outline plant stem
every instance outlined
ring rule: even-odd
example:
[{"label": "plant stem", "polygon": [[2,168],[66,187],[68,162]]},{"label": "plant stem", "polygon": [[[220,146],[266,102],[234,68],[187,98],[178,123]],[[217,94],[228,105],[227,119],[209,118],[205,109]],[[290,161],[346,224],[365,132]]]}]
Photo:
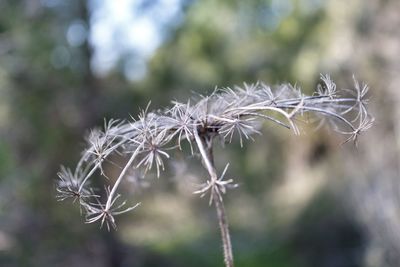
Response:
[{"label": "plant stem", "polygon": [[128,170],[130,166],[131,165],[143,146],[143,143],[136,148],[136,149],[127,163],[124,168],[119,175],[111,190],[107,200],[105,209],[108,210],[109,210],[112,204],[114,195],[122,179]]},{"label": "plant stem", "polygon": [[205,137],[207,136],[199,137],[197,130],[195,130],[195,139],[201,154],[205,166],[209,173],[211,181],[214,185],[211,189],[212,198],[214,202],[217,213],[218,220],[221,233],[221,241],[222,239],[224,257],[225,267],[234,267],[233,258],[232,247],[229,230],[229,226],[221,193],[217,186],[216,182],[218,178],[215,167],[212,146],[212,137]]},{"label": "plant stem", "polygon": [[228,267],[234,267],[233,260],[232,246],[231,242],[229,230],[229,226],[226,215],[225,210],[225,208],[221,197],[217,195],[214,199],[214,201],[217,212],[221,234],[222,244],[223,242],[224,258],[225,266]]}]

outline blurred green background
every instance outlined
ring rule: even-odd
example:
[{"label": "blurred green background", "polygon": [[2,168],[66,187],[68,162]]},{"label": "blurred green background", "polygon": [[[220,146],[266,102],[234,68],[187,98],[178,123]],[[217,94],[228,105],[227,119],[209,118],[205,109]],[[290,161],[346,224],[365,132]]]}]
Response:
[{"label": "blurred green background", "polygon": [[297,136],[272,124],[265,124],[262,135],[242,148],[236,143],[215,150],[217,167],[222,169],[226,162],[232,162],[228,174],[240,183],[240,187],[228,193],[225,201],[230,222],[236,266],[289,267],[400,267],[399,153],[400,149],[400,2],[396,0],[249,0],[118,0],[67,1],[59,0],[0,0],[0,266],[223,266],[218,226],[214,209],[208,207],[206,200],[192,194],[196,184],[205,174],[196,158],[177,152],[160,179],[150,176],[142,181],[128,180],[123,184],[123,194],[133,201],[143,202],[137,210],[118,218],[118,230],[110,232],[95,225],[85,225],[76,205],[56,201],[54,184],[60,164],[73,167],[84,147],[84,136],[90,128],[102,126],[103,118],[130,118],[151,99],[153,108],[169,106],[170,100],[184,101],[195,92],[206,94],[214,88],[261,81],[271,84],[286,82],[296,83],[311,94],[318,81],[319,73],[330,73],[340,87],[352,87],[352,74],[372,87],[370,107],[376,118],[376,126],[363,136],[357,150],[351,145],[342,146],[340,137],[325,130],[314,131],[304,126],[304,134]]}]

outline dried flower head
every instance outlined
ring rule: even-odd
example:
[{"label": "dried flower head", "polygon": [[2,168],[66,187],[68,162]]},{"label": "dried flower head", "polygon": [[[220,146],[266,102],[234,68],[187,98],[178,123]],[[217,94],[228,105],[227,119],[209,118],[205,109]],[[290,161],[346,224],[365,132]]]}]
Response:
[{"label": "dried flower head", "polygon": [[[96,198],[97,203],[85,203],[83,204],[86,211],[86,223],[93,223],[97,221],[100,221],[101,228],[105,223],[108,230],[117,228],[114,216],[126,213],[136,208],[141,203],[138,203],[133,206],[126,208],[126,201],[121,202],[120,204],[116,204],[121,195],[118,194],[114,197],[113,197],[109,203],[103,204]],[[108,198],[110,196],[110,191],[108,187],[106,190]]]},{"label": "dried flower head", "polygon": [[[196,193],[203,196],[210,191],[210,202],[222,202],[222,196],[228,188],[235,187],[231,179],[223,180],[229,165],[227,164],[221,175],[217,176],[212,157],[213,138],[218,137],[230,144],[237,136],[242,147],[245,139],[253,139],[253,134],[261,134],[260,127],[264,121],[268,121],[292,130],[296,134],[300,134],[299,121],[313,123],[319,128],[325,125],[330,126],[335,131],[348,137],[345,142],[353,141],[356,145],[360,135],[371,127],[374,120],[367,111],[368,97],[368,86],[360,83],[354,79],[354,89],[339,89],[328,75],[321,75],[322,83],[312,95],[305,95],[299,87],[286,84],[271,87],[263,83],[246,84],[242,87],[216,89],[208,96],[197,96],[197,100],[190,100],[184,103],[173,101],[171,108],[149,112],[150,102],[137,118],[127,121],[112,120],[105,122],[103,130],[93,130],[88,138],[88,147],[84,152],[74,172],[62,167],[60,172],[57,187],[59,201],[69,198],[78,200],[86,214],[86,223],[100,222],[102,226],[106,224],[108,229],[116,227],[114,216],[128,212],[138,205],[124,208],[125,202],[117,203],[121,196],[117,191],[122,180],[134,169],[144,174],[155,166],[157,177],[165,168],[165,161],[170,159],[169,151],[176,148],[183,150],[182,142],[188,142],[192,153],[199,152],[210,177]],[[116,179],[109,178],[109,182],[115,181],[106,191],[104,202],[99,196],[92,194],[95,190],[89,188],[89,180],[97,174],[106,177],[103,167],[104,161],[110,161],[114,154],[129,156],[129,160],[121,167],[121,171]]]},{"label": "dried flower head", "polygon": [[78,200],[82,204],[86,199],[90,198],[94,195],[87,189],[81,186],[82,178],[80,170],[77,174],[73,174],[71,170],[62,166],[60,171],[58,174],[59,180],[58,180],[56,189],[58,194],[56,196],[59,201],[62,201],[68,199],[72,199],[74,203]]}]

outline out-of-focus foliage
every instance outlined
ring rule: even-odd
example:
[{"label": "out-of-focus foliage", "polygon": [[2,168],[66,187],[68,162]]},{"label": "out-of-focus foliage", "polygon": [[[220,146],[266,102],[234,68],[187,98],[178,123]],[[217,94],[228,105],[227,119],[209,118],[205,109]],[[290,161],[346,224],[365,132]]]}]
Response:
[{"label": "out-of-focus foliage", "polygon": [[[83,224],[78,208],[55,200],[54,183],[59,164],[76,162],[87,129],[101,125],[104,117],[128,118],[151,99],[154,107],[169,105],[169,99],[185,100],[193,92],[208,93],[216,86],[227,86],[260,80],[270,83],[296,82],[310,92],[321,72],[328,73],[341,85],[352,84],[351,74],[371,85],[377,126],[361,140],[358,150],[340,147],[338,139],[321,131],[293,138],[283,129],[265,126],[261,136],[241,149],[239,145],[215,151],[217,167],[222,168],[226,161],[232,162],[229,174],[242,185],[227,196],[226,203],[230,220],[237,266],[398,266],[400,259],[399,180],[399,92],[400,6],[397,0],[348,1],[326,0],[181,1],[183,16],[179,22],[162,25],[164,41],[148,62],[146,75],[141,81],[129,82],[124,75],[124,67],[136,54],[125,55],[110,73],[99,78],[92,71],[93,48],[85,34],[90,32],[93,12],[102,1],[87,1],[29,0],[0,0],[0,266],[221,266],[219,237],[214,211],[191,194],[194,184],[203,173],[196,166],[197,159],[192,159],[186,164],[178,160],[168,167],[170,178],[139,180],[144,187],[139,190],[134,186],[136,179],[123,184],[127,195],[146,204],[123,217],[118,231],[109,233],[94,226]],[[71,41],[67,35],[73,24],[82,30],[84,39]],[[159,1],[141,1],[143,13]]]}]

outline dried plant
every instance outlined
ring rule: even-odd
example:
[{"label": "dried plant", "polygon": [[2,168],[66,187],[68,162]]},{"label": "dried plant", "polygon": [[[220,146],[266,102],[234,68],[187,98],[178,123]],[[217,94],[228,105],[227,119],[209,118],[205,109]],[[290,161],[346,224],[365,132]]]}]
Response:
[{"label": "dried plant", "polygon": [[[322,82],[312,95],[306,95],[297,87],[286,83],[272,88],[262,82],[241,87],[217,89],[209,96],[199,96],[198,102],[193,100],[185,103],[173,102],[172,108],[150,112],[148,107],[141,111],[137,119],[133,118],[129,121],[111,120],[105,123],[103,130],[93,130],[87,139],[88,147],[84,152],[74,172],[66,168],[61,168],[57,188],[59,201],[69,198],[79,202],[86,219],[86,223],[98,222],[102,225],[106,224],[107,228],[116,228],[115,216],[128,212],[136,208],[138,204],[126,207],[126,201],[117,203],[121,196],[117,191],[120,184],[129,171],[140,170],[145,174],[155,166],[158,178],[165,167],[165,161],[170,159],[170,151],[174,149],[183,150],[182,142],[188,142],[192,154],[196,153],[200,154],[203,165],[208,172],[209,178],[195,193],[201,196],[210,195],[209,203],[215,205],[219,221],[224,252],[225,265],[229,267],[233,266],[233,257],[227,219],[223,202],[223,196],[229,188],[236,187],[232,179],[224,179],[229,163],[219,176],[215,167],[213,155],[213,142],[217,136],[225,142],[231,143],[234,136],[238,136],[242,147],[244,139],[252,139],[254,134],[261,134],[259,128],[265,120],[292,130],[296,134],[300,134],[299,121],[304,121],[313,124],[318,128],[324,125],[330,126],[332,130],[346,136],[344,143],[352,141],[356,144],[359,136],[371,127],[374,120],[367,112],[367,100],[368,85],[360,85],[354,78],[356,88],[338,90],[335,84],[328,75],[321,75]],[[120,174],[111,187],[106,186],[106,197],[103,203],[101,197],[93,192],[99,192],[88,183],[97,174],[107,177],[103,169],[104,162],[112,162],[111,157],[116,154],[130,158],[121,168]]]}]

